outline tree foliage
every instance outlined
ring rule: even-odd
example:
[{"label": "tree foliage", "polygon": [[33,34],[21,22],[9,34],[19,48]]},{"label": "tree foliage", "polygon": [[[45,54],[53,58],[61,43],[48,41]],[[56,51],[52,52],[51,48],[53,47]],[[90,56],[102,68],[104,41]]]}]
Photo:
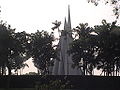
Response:
[{"label": "tree foliage", "polygon": [[82,70],[83,68],[84,74],[85,76],[87,73],[92,74],[93,66],[92,64],[95,64],[93,63],[94,55],[94,47],[95,49],[94,44],[94,42],[92,42],[94,37],[95,36],[91,34],[93,30],[92,28],[88,27],[88,26],[87,22],[86,24],[79,24],[79,26],[78,26],[74,29],[77,33],[78,35],[78,39],[75,39],[72,44],[70,48],[69,52],[72,53],[72,57],[74,64],[74,66],[77,66],[81,68]]},{"label": "tree foliage", "polygon": [[98,62],[97,63],[97,67],[98,69],[102,68],[103,72],[105,72],[104,74],[108,76],[110,75],[114,75],[115,74],[114,72],[116,71],[116,76],[118,71],[119,72],[120,54],[119,55],[120,51],[120,27],[115,25],[117,23],[115,22],[111,23],[107,23],[104,19],[103,21],[103,25],[99,26],[95,26],[95,30],[98,35],[96,42],[96,44],[99,49],[98,54],[96,58]]},{"label": "tree foliage", "polygon": [[42,71],[43,75],[44,74],[48,73],[49,66],[52,66],[53,64],[53,59],[55,56],[55,51],[54,47],[52,43],[54,39],[53,34],[49,34],[45,31],[38,31],[35,33],[29,34],[24,31],[22,32],[15,32],[15,29],[12,29],[10,25],[7,26],[5,23],[1,22],[0,27],[0,72],[2,75],[6,73],[6,67],[8,71],[9,76],[10,74],[11,76],[11,70],[14,70],[15,72],[19,71],[17,70],[23,68],[26,66],[29,66],[25,63],[24,63],[25,61],[32,57],[33,59],[34,64],[38,69]]},{"label": "tree foliage", "polygon": [[55,51],[53,47],[52,43],[54,39],[52,34],[49,35],[46,31],[40,31],[42,32],[38,31],[35,33],[31,34],[31,48],[30,53],[31,51],[31,56],[32,56],[35,67],[37,67],[40,71],[41,69],[41,73],[44,74],[48,74],[49,72],[48,73],[49,66],[53,65],[53,59],[55,56]]},{"label": "tree foliage", "polygon": [[2,75],[3,73],[3,68],[4,70],[7,66],[8,72],[8,74],[11,75],[11,71],[12,69],[16,69],[18,67],[22,64],[23,64],[23,62],[27,59],[25,59],[20,58],[27,55],[25,55],[27,44],[25,43],[27,43],[26,39],[27,41],[26,35],[28,35],[24,32],[19,33],[15,33],[15,29],[12,29],[10,25],[7,26],[5,23],[1,23],[0,26],[0,59],[1,57],[0,62],[1,62],[0,64],[2,71]]},{"label": "tree foliage", "polygon": [[97,6],[98,5],[100,1],[104,1],[105,4],[109,4],[112,5],[113,9],[113,12],[117,19],[119,18],[120,10],[120,0],[89,0],[87,1],[93,3]]},{"label": "tree foliage", "polygon": [[[117,23],[115,22],[111,23],[107,23],[106,20],[103,20],[102,23],[102,25],[97,25],[93,28],[87,27],[86,25],[88,24],[80,24],[80,26],[77,26],[77,29],[74,29],[78,32],[79,38],[75,40],[74,40],[71,46],[70,53],[74,54],[73,55],[73,61],[76,67],[77,66],[84,70],[84,75],[88,74],[92,75],[92,70],[93,72],[94,68],[101,69],[103,70],[101,71],[105,73],[103,74],[108,76],[111,75],[118,75],[120,62],[120,31],[120,27],[115,25]],[[115,73],[116,71],[116,74]]]}]

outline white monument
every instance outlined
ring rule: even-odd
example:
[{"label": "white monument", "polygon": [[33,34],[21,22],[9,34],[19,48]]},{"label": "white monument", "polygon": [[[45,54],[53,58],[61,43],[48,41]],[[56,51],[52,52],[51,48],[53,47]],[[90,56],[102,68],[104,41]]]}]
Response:
[{"label": "white monument", "polygon": [[64,29],[61,33],[60,40],[59,38],[58,50],[58,54],[59,60],[55,60],[54,65],[52,71],[52,75],[82,75],[82,71],[81,70],[77,68],[73,68],[72,66],[73,62],[72,59],[72,55],[70,55],[66,52],[68,52],[70,43],[73,41],[71,28],[71,24],[70,11],[70,6],[68,6],[68,20],[67,22],[65,17],[64,28]]}]

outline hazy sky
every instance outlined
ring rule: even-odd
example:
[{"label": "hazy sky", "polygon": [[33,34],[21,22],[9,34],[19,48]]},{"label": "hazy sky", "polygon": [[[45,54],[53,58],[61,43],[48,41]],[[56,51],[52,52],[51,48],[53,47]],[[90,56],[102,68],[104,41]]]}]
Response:
[{"label": "hazy sky", "polygon": [[69,3],[71,10],[71,15],[72,27],[75,27],[80,23],[88,22],[89,24],[93,26],[93,25],[98,24],[100,23],[102,19],[105,19],[110,21],[113,20],[114,16],[113,18],[112,8],[109,5],[99,4],[97,7],[92,4],[88,3],[87,4],[87,0],[0,0],[1,9],[2,11],[1,15],[1,19],[2,19],[5,21],[18,31],[24,31],[24,30],[28,32],[35,32],[37,29],[42,30],[46,30],[50,31],[52,26],[53,26],[51,22],[53,22],[56,20],[60,21],[62,22],[61,29],[62,29],[64,21],[64,17],[67,16],[67,9]]},{"label": "hazy sky", "polygon": [[[11,28],[16,28],[17,31],[25,31],[31,33],[29,32],[34,32],[37,30],[44,30],[51,31],[52,25],[53,27],[52,22],[55,22],[53,21],[57,20],[62,22],[61,27],[61,29],[63,29],[64,21],[65,16],[67,16],[68,6],[69,5],[70,5],[71,13],[72,28],[77,26],[80,23],[85,23],[85,22],[89,23],[90,26],[93,26],[101,23],[102,19],[105,19],[110,22],[114,20],[115,18],[112,11],[112,7],[108,6],[110,5],[105,5],[104,3],[100,3],[97,7],[92,4],[88,3],[87,4],[87,0],[0,0],[1,12],[2,10],[0,18],[5,21],[13,27]],[[31,65],[31,67],[34,71],[33,65]]]}]

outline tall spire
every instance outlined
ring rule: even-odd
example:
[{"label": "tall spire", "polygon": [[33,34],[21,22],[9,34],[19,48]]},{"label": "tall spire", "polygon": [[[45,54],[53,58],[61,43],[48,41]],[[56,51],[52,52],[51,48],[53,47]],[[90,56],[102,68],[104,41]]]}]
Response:
[{"label": "tall spire", "polygon": [[64,26],[64,30],[66,30],[67,22],[66,23],[66,18],[65,16]]},{"label": "tall spire", "polygon": [[68,27],[71,31],[71,22],[70,11],[70,5],[68,5]]}]

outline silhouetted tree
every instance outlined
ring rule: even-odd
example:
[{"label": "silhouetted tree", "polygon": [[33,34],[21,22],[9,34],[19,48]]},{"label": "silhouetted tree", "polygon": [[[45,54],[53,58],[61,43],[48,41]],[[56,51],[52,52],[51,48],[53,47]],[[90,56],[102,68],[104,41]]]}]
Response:
[{"label": "silhouetted tree", "polygon": [[26,65],[28,68],[28,65],[24,63],[24,62],[30,58],[29,50],[30,46],[30,34],[29,34],[24,31],[23,32],[19,32],[15,33],[14,37],[15,39],[14,43],[16,41],[15,45],[16,44],[15,50],[16,48],[16,53],[17,53],[19,54],[15,55],[14,59],[13,57],[14,62],[13,67],[12,65],[13,69],[15,69],[16,72],[17,70],[25,67]]},{"label": "silhouetted tree", "polygon": [[69,52],[72,53],[73,56],[72,57],[74,64],[74,66],[77,66],[83,69],[85,76],[88,72],[91,76],[94,68],[101,69],[103,74],[107,76],[113,75],[111,76],[117,75],[119,74],[120,66],[120,27],[115,25],[116,23],[116,21],[112,23],[107,23],[106,20],[103,20],[102,23],[102,25],[97,25],[93,28],[88,27],[87,24],[80,24],[80,26],[77,26],[75,30],[75,32],[76,30],[78,35],[77,38],[79,39],[75,39],[71,45],[71,48]]},{"label": "silhouetted tree", "polygon": [[[10,26],[7,27],[5,24],[6,23],[1,23],[0,26],[0,33],[1,31],[0,36],[0,51],[1,55],[0,53],[1,60],[1,64],[2,68],[3,68],[7,67],[8,69],[9,74],[11,74],[10,61],[11,63],[10,57],[10,53],[13,51],[10,50],[12,46],[12,36],[14,32],[14,30],[10,29]],[[2,73],[3,75],[3,70]]]},{"label": "silhouetted tree", "polygon": [[89,73],[91,76],[92,74],[92,72],[94,68],[94,61],[93,63],[94,59],[93,61],[94,57],[94,48],[95,48],[93,43],[92,40],[94,37],[94,36],[95,35],[91,34],[93,30],[92,28],[88,27],[88,26],[87,22],[86,24],[79,24],[79,26],[77,26],[74,30],[76,33],[77,31],[77,38],[79,39],[75,39],[72,44],[70,48],[69,53],[73,54],[72,55],[72,57],[74,64],[73,66],[77,66],[81,68],[82,69],[83,69],[84,76],[85,75]]},{"label": "silhouetted tree", "polygon": [[4,56],[5,52],[4,50],[5,48],[5,42],[7,39],[6,35],[7,36],[6,34],[7,32],[6,28],[7,29],[3,23],[1,23],[0,26],[0,60],[1,72],[2,76],[5,68],[5,63],[4,65],[5,61],[4,58],[5,60],[5,54]]},{"label": "silhouetted tree", "polygon": [[[109,4],[112,5],[113,9],[113,12],[117,19],[119,18],[120,10],[120,0],[103,0],[105,4]],[[98,5],[100,1],[103,1],[101,0],[88,0],[88,2],[95,3],[93,4],[97,6]]]},{"label": "silhouetted tree", "polygon": [[53,59],[55,56],[55,49],[54,51],[52,43],[54,39],[52,34],[49,35],[46,31],[40,31],[42,32],[38,31],[36,33],[32,33],[31,36],[31,48],[30,53],[31,51],[31,56],[32,56],[35,67],[37,67],[41,72],[41,74],[48,74],[49,72],[48,70],[50,65],[51,66],[53,63]]},{"label": "silhouetted tree", "polygon": [[115,73],[114,75],[115,69],[116,69],[116,76],[118,71],[119,72],[120,54],[120,27],[119,27],[115,25],[117,23],[115,22],[111,23],[113,24],[109,23],[107,23],[104,19],[102,23],[104,25],[96,26],[95,27],[95,32],[96,32],[98,36],[96,42],[97,47],[99,48],[98,51],[96,59],[97,61],[97,68],[100,69],[100,67],[103,71],[105,75],[110,76],[108,75],[113,75],[114,77]]},{"label": "silhouetted tree", "polygon": [[[19,59],[16,59],[16,57],[22,56],[26,57],[26,55],[28,44],[28,40],[25,32],[17,33],[15,33],[15,29],[11,29],[11,27],[9,24],[8,27],[5,23],[1,23],[0,26],[0,58],[1,58],[0,60],[1,64],[0,62],[1,66],[0,64],[2,71],[1,70],[3,76],[4,69],[7,67],[8,71],[8,74],[11,75],[11,70],[17,68],[15,67],[19,67],[20,64],[21,65],[24,61],[25,60],[27,60],[27,58],[23,60],[22,58],[21,62],[19,57]],[[19,66],[18,63],[18,61],[19,62]]]}]

